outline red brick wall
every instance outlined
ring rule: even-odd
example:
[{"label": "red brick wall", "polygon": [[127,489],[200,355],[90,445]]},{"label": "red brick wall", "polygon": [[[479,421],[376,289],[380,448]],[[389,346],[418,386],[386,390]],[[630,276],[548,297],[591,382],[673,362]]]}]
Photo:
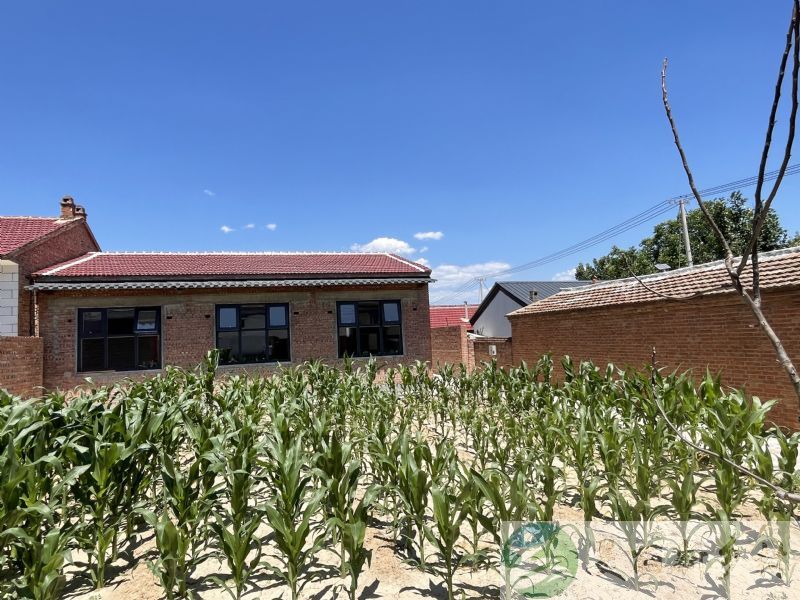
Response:
[{"label": "red brick wall", "polygon": [[431,343],[432,353],[431,364],[433,368],[448,364],[456,366],[460,364],[467,364],[468,371],[472,369],[469,341],[466,328],[460,325],[431,328]]},{"label": "red brick wall", "polygon": [[[431,346],[427,284],[414,286],[387,286],[379,288],[320,288],[311,290],[263,289],[246,290],[236,289],[199,292],[195,290],[177,291],[101,292],[40,293],[40,332],[44,340],[44,381],[47,388],[68,387],[82,383],[84,377],[90,376],[98,383],[114,382],[125,376],[147,375],[155,372],[99,373],[76,373],[77,308],[103,307],[162,306],[162,334],[163,364],[195,367],[215,344],[215,305],[225,303],[253,303],[268,302],[289,304],[291,357],[293,365],[316,357],[336,364],[338,352],[336,301],[378,299],[400,299],[402,312],[404,355],[400,357],[382,357],[384,363],[431,361]],[[273,371],[275,366],[225,366],[222,372]]]},{"label": "red brick wall", "polygon": [[[774,350],[749,310],[737,296],[727,294],[700,298],[685,302],[660,302],[565,312],[511,316],[514,363],[526,360],[530,365],[544,353],[552,352],[556,361],[566,354],[577,360],[591,360],[601,366],[611,362],[618,365],[640,367],[650,363],[652,347],[656,348],[658,365],[668,370],[694,370],[697,377],[702,376],[708,367],[712,373],[722,373],[723,384],[745,389],[763,400],[781,399],[771,412],[771,418],[782,425],[798,427],[797,401],[787,375],[776,362]],[[763,293],[763,308],[768,320],[781,338],[788,353],[796,362],[800,360],[800,290]]]},{"label": "red brick wall", "polygon": [[[513,364],[511,339],[506,338],[475,338],[473,342],[474,350],[474,364],[477,366],[484,362],[490,362],[494,359],[497,360],[498,365],[502,367],[509,366]],[[489,345],[494,345],[496,350],[496,356],[489,355]]]},{"label": "red brick wall", "polygon": [[2,336],[0,340],[0,389],[5,389],[12,394],[26,397],[39,394],[41,390],[37,389],[43,384],[43,339],[31,337]]},{"label": "red brick wall", "polygon": [[46,267],[55,265],[90,252],[99,250],[90,233],[86,221],[62,226],[47,239],[11,259],[19,265],[19,311],[18,332],[20,336],[33,335],[32,300],[32,293],[23,288],[31,284],[30,274]]}]

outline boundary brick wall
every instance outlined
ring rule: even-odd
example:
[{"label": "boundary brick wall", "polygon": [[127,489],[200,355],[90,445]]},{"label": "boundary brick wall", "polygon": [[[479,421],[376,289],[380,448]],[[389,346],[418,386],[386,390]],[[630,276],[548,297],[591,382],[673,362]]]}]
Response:
[{"label": "boundary brick wall", "polygon": [[474,364],[471,359],[471,343],[468,337],[466,327],[459,325],[431,328],[431,366],[435,369],[446,364],[457,366],[461,364],[466,365],[468,371],[472,370]]},{"label": "boundary brick wall", "polygon": [[43,338],[8,336],[1,336],[0,341],[0,389],[5,389],[13,395],[26,397],[40,395],[43,378]]},{"label": "boundary brick wall", "polygon": [[[499,367],[507,367],[513,365],[512,346],[511,338],[493,338],[487,337],[485,338],[477,338],[473,340],[474,352],[474,364],[477,366],[485,362],[489,363],[495,358]],[[490,355],[488,347],[492,345],[496,346],[496,356]]]},{"label": "boundary brick wall", "polygon": [[[780,399],[769,415],[778,424],[798,429],[797,400],[788,377],[776,361],[774,350],[750,311],[737,295],[726,294],[703,297],[681,302],[659,301],[645,304],[612,306],[567,312],[537,313],[510,317],[512,328],[513,362],[533,364],[542,354],[551,353],[557,363],[565,354],[577,361],[590,360],[602,367],[610,362],[620,366],[641,367],[650,363],[652,348],[656,349],[657,364],[669,371],[693,370],[695,377],[703,376],[707,367],[714,374],[721,373],[723,385],[742,388],[763,400]],[[800,289],[762,292],[765,315],[781,339],[789,355],[796,361],[800,361]]]},{"label": "boundary brick wall", "polygon": [[[162,364],[193,368],[201,362],[207,352],[215,347],[215,305],[243,303],[289,303],[291,362],[284,365],[295,365],[307,360],[320,359],[331,364],[339,364],[336,313],[336,301],[400,299],[403,324],[404,356],[377,357],[382,365],[431,360],[431,344],[428,291],[427,285],[406,286],[388,285],[381,287],[322,288],[298,291],[286,289],[175,290],[80,292],[51,292],[39,294],[40,333],[44,340],[44,384],[48,389],[71,387],[84,383],[84,377],[90,377],[98,384],[112,383],[127,377],[143,377],[155,375],[162,370],[77,373],[77,312],[79,308],[112,307],[161,306]],[[277,368],[273,365],[221,366],[219,373],[271,373]],[[368,359],[355,359],[357,364]]]}]

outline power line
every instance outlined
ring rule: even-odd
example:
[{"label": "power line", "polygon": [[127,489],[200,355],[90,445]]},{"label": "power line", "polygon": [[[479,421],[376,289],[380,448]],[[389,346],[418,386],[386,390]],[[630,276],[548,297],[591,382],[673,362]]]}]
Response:
[{"label": "power line", "polygon": [[[433,302],[439,302],[448,301],[474,289],[478,286],[480,279],[492,278],[519,273],[541,266],[592,247],[637,227],[642,224],[671,211],[675,205],[682,201],[694,199],[693,194],[689,193],[662,201],[624,221],[589,238],[560,250],[521,265],[493,273],[484,274],[472,278],[444,296],[433,300]],[[707,188],[699,191],[702,196],[725,193],[754,185],[758,182],[759,176],[755,175],[750,177]],[[764,173],[763,181],[771,181],[777,179],[780,170],[775,170]],[[800,163],[788,167],[783,175],[788,176],[800,173]]]}]

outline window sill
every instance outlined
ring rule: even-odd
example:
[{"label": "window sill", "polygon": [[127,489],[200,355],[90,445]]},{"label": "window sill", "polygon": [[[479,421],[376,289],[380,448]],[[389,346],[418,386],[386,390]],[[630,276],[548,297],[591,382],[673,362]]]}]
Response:
[{"label": "window sill", "polygon": [[274,367],[284,365],[288,365],[293,364],[291,360],[285,361],[256,362],[248,363],[242,363],[220,364],[218,366],[219,369],[226,369],[230,368],[234,369],[239,368],[266,367]]},{"label": "window sill", "polygon": [[336,360],[342,361],[346,358],[350,360],[357,361],[368,361],[373,359],[378,360],[403,359],[406,355],[402,354],[396,355],[388,355],[375,355],[356,357],[338,357]]},{"label": "window sill", "polygon": [[140,374],[156,374],[160,373],[164,370],[163,366],[158,368],[141,369],[131,370],[111,370],[89,371],[82,372],[78,371],[75,372],[75,376],[86,377],[100,376],[109,374],[114,375]]}]

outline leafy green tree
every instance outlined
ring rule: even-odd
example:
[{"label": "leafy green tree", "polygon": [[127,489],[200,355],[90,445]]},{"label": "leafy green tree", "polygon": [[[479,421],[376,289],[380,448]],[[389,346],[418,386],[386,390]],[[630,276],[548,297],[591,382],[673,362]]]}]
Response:
[{"label": "leafy green tree", "polygon": [[[632,272],[641,275],[657,272],[656,264],[668,264],[672,269],[687,266],[680,219],[676,217],[656,225],[652,236],[641,241],[638,247],[623,249],[613,246],[609,253],[586,264],[580,263],[575,270],[577,280],[604,279],[616,279],[630,276]],[[733,252],[738,255],[745,251],[752,231],[753,211],[744,196],[738,191],[732,193],[728,199],[720,198],[706,202],[706,206],[729,243]],[[700,264],[725,258],[725,251],[720,241],[699,209],[694,209],[687,212],[687,222],[694,263]],[[800,244],[800,233],[789,239],[774,210],[770,210],[760,236],[759,251],[768,251]]]}]

